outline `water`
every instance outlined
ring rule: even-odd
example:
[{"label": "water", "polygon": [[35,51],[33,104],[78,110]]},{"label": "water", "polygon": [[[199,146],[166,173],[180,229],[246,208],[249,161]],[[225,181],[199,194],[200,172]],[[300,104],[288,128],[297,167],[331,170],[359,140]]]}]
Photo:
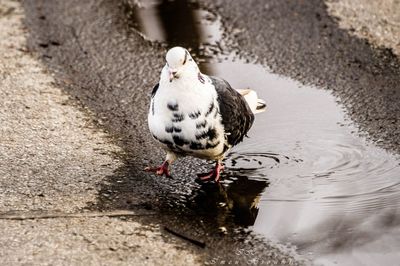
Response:
[{"label": "water", "polygon": [[[236,89],[250,88],[256,90],[261,98],[267,100],[267,111],[257,115],[255,123],[246,140],[234,149],[225,161],[227,169],[224,174],[225,180],[222,185],[204,184],[199,191],[195,191],[189,206],[206,215],[217,213],[217,220],[221,227],[232,214],[236,223],[246,226],[270,239],[295,246],[300,253],[308,255],[318,264],[335,265],[392,265],[400,259],[398,248],[400,241],[400,159],[362,138],[346,116],[342,108],[328,91],[302,85],[290,79],[270,73],[260,65],[247,63],[233,55],[224,56],[223,45],[225,36],[219,17],[205,10],[201,10],[196,4],[178,0],[174,1],[150,2],[141,8],[133,9],[130,18],[137,29],[150,40],[163,42],[170,46],[180,45],[189,48],[194,55],[204,73],[223,77]],[[215,212],[210,212],[210,206],[214,206]]]}]

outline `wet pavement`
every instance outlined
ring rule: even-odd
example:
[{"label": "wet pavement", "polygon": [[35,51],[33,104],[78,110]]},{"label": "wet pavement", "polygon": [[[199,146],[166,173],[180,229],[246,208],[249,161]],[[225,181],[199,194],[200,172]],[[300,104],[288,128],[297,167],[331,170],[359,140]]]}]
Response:
[{"label": "wet pavement", "polygon": [[[221,18],[192,4],[180,0],[145,6],[133,9],[133,26],[150,40],[164,43],[171,47],[179,44],[189,48],[194,54],[203,73],[222,77],[229,81],[234,88],[241,89],[250,88],[256,90],[260,97],[267,100],[268,112],[257,115],[256,122],[250,133],[250,139],[232,150],[225,162],[227,169],[224,174],[225,182],[219,187],[205,185],[195,200],[201,210],[215,202],[224,206],[214,210],[215,216],[221,216],[228,208],[236,224],[251,226],[254,231],[281,242],[294,244],[299,252],[311,254],[316,262],[348,264],[359,263],[382,263],[381,253],[395,261],[400,256],[397,252],[398,228],[391,223],[386,224],[386,219],[398,221],[398,206],[400,202],[400,162],[399,158],[374,145],[359,133],[345,113],[343,108],[329,92],[319,90],[315,87],[306,86],[284,77],[271,73],[256,63],[247,63],[233,54],[227,56],[218,50],[224,34]],[[187,9],[179,13],[179,23],[191,26],[178,33],[174,22],[166,24],[178,16],[170,10],[180,10]],[[366,255],[366,249],[375,249],[376,255]],[[221,227],[225,221],[219,220]],[[156,30],[150,26],[156,24]]]},{"label": "wet pavement", "polygon": [[[324,5],[320,3],[298,5],[286,2],[263,4],[256,1],[251,5],[201,2],[188,4],[183,1],[161,1],[138,6],[123,2],[116,6],[108,2],[69,3],[39,1],[25,3],[27,22],[31,34],[30,47],[43,55],[42,59],[54,72],[59,83],[66,91],[94,113],[99,125],[115,137],[115,143],[125,150],[117,155],[125,164],[105,179],[95,203],[88,205],[86,209],[105,210],[122,209],[135,210],[142,209],[156,211],[158,216],[141,218],[141,222],[159,224],[206,244],[204,261],[210,263],[231,260],[240,263],[276,261],[281,264],[295,263],[294,259],[309,258],[316,263],[330,264],[379,263],[391,264],[399,258],[396,246],[398,242],[399,160],[393,151],[398,150],[397,109],[398,60],[389,53],[377,50],[337,29],[331,19],[323,13]],[[175,178],[171,180],[152,176],[141,171],[148,164],[158,163],[163,156],[147,133],[146,118],[148,97],[152,87],[157,81],[166,48],[177,44],[190,48],[204,73],[222,76],[238,89],[251,88],[267,101],[267,112],[257,115],[255,125],[249,134],[250,138],[233,150],[226,160],[225,181],[220,185],[194,183],[195,174],[209,167],[205,162],[186,158],[173,167]],[[323,28],[322,34],[303,35],[300,43],[293,43],[300,35],[291,33],[304,26],[303,33],[317,29]],[[296,23],[277,19],[290,10]],[[277,243],[296,247],[302,258]],[[379,146],[390,148],[391,153],[376,146],[371,140],[381,138]],[[293,77],[314,86],[304,86],[288,77]],[[261,10],[271,16],[255,16]],[[315,12],[319,14],[303,20],[304,16]],[[247,16],[239,21],[232,14]],[[250,232],[260,233],[264,241]],[[269,31],[271,40],[263,40]],[[319,45],[318,54],[311,50]],[[283,31],[279,27],[292,25]],[[287,76],[272,74],[271,70]],[[323,36],[323,42],[314,39]],[[248,256],[239,256],[244,250]],[[349,73],[340,68],[346,66]],[[379,86],[379,94],[373,90]]]}]

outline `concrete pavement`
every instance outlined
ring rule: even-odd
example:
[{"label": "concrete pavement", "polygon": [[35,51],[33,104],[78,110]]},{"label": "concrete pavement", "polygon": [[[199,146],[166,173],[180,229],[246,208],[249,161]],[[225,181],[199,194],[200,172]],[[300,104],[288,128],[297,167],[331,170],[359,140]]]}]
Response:
[{"label": "concrete pavement", "polygon": [[[0,187],[0,265],[160,265],[172,262],[177,265],[195,265],[199,263],[199,255],[183,241],[168,236],[158,225],[150,224],[144,225],[133,220],[107,217],[92,217],[64,218],[61,213],[92,213],[86,207],[95,200],[100,192],[99,184],[123,164],[116,155],[122,150],[114,144],[111,137],[92,122],[90,112],[80,106],[55,85],[54,79],[34,54],[29,51],[26,44],[27,29],[22,23],[24,15],[21,5],[18,1],[1,0],[0,6]],[[4,219],[3,215],[12,213],[17,216],[29,215],[38,216],[44,213],[56,214],[62,216],[49,219],[26,219],[14,220]]]}]

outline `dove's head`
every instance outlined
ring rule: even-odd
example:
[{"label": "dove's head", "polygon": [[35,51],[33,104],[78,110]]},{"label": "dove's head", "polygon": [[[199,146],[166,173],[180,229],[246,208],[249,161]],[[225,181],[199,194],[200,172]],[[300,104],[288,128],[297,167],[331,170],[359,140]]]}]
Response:
[{"label": "dove's head", "polygon": [[169,50],[166,55],[166,64],[163,71],[163,75],[167,75],[170,82],[183,76],[193,75],[197,75],[199,71],[198,67],[189,53],[185,48],[179,47],[174,47]]}]

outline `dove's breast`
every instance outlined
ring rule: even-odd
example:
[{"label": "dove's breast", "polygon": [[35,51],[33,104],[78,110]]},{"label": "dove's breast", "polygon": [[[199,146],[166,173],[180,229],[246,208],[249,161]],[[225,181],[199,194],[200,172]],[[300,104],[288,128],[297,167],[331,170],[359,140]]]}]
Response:
[{"label": "dove's breast", "polygon": [[184,88],[177,86],[169,87],[161,85],[157,92],[151,100],[148,118],[149,128],[154,138],[161,143],[163,148],[174,152],[181,155],[189,155],[206,159],[217,159],[222,157],[224,152],[225,136],[218,105],[216,92],[211,85],[207,86],[202,84],[197,87]]}]

